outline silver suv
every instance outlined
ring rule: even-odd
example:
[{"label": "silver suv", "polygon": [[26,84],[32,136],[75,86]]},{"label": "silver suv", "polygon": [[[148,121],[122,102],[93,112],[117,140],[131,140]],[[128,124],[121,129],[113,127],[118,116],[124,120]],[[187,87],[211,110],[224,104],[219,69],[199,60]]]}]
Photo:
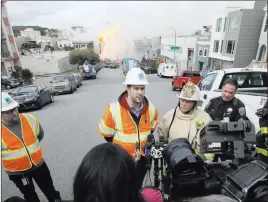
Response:
[{"label": "silver suv", "polygon": [[71,93],[72,93],[76,90],[76,86],[74,77],[71,75],[57,75],[52,78],[52,81],[50,81],[51,85],[51,89],[53,94]]}]

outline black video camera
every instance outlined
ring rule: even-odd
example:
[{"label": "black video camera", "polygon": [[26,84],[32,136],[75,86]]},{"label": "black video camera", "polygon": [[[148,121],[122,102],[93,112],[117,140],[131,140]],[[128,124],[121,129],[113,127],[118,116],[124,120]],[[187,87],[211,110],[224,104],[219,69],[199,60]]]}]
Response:
[{"label": "black video camera", "polygon": [[221,189],[220,183],[215,179],[210,176],[207,170],[204,162],[201,157],[197,155],[186,138],[179,138],[173,140],[167,144],[163,151],[163,156],[169,170],[170,174],[168,183],[165,188],[164,192],[169,195],[171,200],[174,201],[185,199],[189,197],[198,196],[202,196],[208,194],[215,194],[220,193]]},{"label": "black video camera", "polygon": [[254,125],[249,121],[239,122],[241,121],[235,122],[230,122],[212,121],[205,126],[200,132],[200,151],[202,154],[209,153],[215,153],[214,161],[218,162],[216,158],[220,157],[222,161],[223,160],[245,159],[245,154],[251,154],[255,149],[256,139]]}]

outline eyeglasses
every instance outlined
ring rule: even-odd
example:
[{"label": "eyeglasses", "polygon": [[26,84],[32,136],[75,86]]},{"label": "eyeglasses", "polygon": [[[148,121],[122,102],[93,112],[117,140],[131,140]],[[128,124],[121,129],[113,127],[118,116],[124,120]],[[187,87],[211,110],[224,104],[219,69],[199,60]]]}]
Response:
[{"label": "eyeglasses", "polygon": [[15,108],[7,111],[2,112],[0,113],[8,115],[12,115],[15,113],[13,112],[18,112],[18,107]]}]

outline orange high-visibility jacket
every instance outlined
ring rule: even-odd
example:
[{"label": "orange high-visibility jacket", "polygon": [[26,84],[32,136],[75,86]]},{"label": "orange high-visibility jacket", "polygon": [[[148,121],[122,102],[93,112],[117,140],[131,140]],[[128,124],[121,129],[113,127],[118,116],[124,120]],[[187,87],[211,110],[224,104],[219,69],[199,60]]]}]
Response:
[{"label": "orange high-visibility jacket", "polygon": [[23,171],[29,170],[32,166],[32,164],[37,165],[40,163],[43,158],[42,152],[39,143],[37,136],[39,135],[39,123],[37,119],[33,115],[27,114],[20,114],[21,126],[22,130],[22,134],[23,142],[12,132],[6,127],[2,124],[1,129],[2,127],[2,144],[1,148],[2,158],[2,162],[3,166],[6,171],[14,172]]},{"label": "orange high-visibility jacket", "polygon": [[130,112],[131,110],[128,105],[126,101],[126,93],[124,93],[119,97],[119,101],[110,104],[106,110],[104,116],[103,116],[99,125],[98,130],[101,135],[105,137],[113,137],[113,143],[117,144],[127,151],[131,155],[135,154],[136,147],[136,142],[140,143],[140,151],[144,156],[144,147],[147,140],[147,136],[151,134],[151,132],[155,130],[158,122],[158,112],[155,106],[145,98],[145,103],[144,108],[140,116],[140,120],[138,126],[135,122]]}]

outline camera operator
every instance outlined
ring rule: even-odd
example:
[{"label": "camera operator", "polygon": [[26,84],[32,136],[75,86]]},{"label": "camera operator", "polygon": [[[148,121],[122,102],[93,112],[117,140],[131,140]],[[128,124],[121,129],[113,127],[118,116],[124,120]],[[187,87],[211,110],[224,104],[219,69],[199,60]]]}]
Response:
[{"label": "camera operator", "polygon": [[190,81],[182,88],[181,94],[176,96],[179,97],[179,102],[175,109],[168,111],[163,117],[158,126],[157,131],[158,135],[166,137],[170,141],[174,139],[181,138],[187,138],[191,144],[194,150],[198,147],[199,141],[199,133],[202,128],[208,123],[212,120],[208,113],[204,112],[198,105],[198,101],[200,100],[200,91],[197,85]]},{"label": "camera operator", "polygon": [[268,102],[267,100],[263,108],[257,110],[256,115],[259,116],[259,122],[260,130],[257,134],[256,136],[257,142],[256,147],[257,145],[258,159],[259,159],[263,161],[267,164],[268,164]]},{"label": "camera operator", "polygon": [[224,82],[222,86],[222,95],[218,97],[211,99],[205,109],[206,112],[210,115],[213,120],[218,121],[222,121],[225,116],[228,112],[230,121],[249,120],[246,116],[246,111],[244,103],[242,101],[235,97],[236,89],[237,91],[238,85],[237,80],[229,78],[224,81]]}]

